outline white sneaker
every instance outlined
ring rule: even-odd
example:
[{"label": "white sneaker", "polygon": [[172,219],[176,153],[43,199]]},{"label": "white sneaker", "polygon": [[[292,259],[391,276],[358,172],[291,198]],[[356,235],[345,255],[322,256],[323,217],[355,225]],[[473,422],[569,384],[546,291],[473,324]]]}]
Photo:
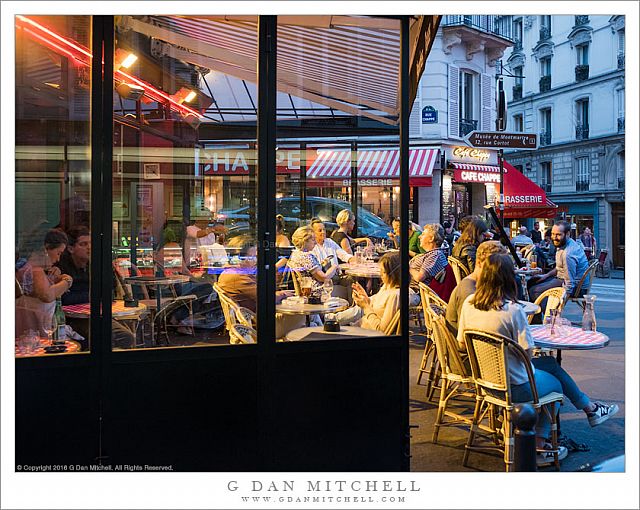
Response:
[{"label": "white sneaker", "polygon": [[594,403],[596,407],[594,411],[586,413],[591,427],[594,427],[604,422],[617,413],[619,409],[618,405],[616,404],[607,405],[597,401],[592,403]]},{"label": "white sneaker", "polygon": [[[554,451],[550,449],[542,449],[544,450],[537,449],[536,460],[537,467],[543,467],[551,465],[554,463]],[[567,447],[562,446],[558,446],[558,461],[562,460],[567,457],[568,453]]]}]

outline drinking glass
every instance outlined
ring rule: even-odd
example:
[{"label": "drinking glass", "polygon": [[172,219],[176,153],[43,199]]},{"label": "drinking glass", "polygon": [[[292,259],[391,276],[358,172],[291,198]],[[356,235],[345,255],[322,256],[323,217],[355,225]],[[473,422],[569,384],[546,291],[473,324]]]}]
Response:
[{"label": "drinking glass", "polygon": [[323,285],[322,295],[321,300],[322,298],[322,302],[325,302],[331,298],[333,290],[333,283],[331,280],[327,280]]},{"label": "drinking glass", "polygon": [[53,341],[52,334],[56,327],[55,320],[53,316],[47,317],[43,320],[42,325],[43,330],[47,336],[48,345],[52,345]]}]

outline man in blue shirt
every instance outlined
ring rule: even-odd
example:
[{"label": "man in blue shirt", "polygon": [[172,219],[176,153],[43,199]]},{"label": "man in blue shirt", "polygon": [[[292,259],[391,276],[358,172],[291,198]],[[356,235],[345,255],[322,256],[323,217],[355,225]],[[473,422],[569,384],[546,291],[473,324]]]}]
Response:
[{"label": "man in blue shirt", "polygon": [[[533,302],[544,291],[550,288],[564,286],[568,296],[575,297],[576,286],[588,268],[588,261],[583,249],[570,236],[570,224],[565,221],[559,221],[553,226],[551,236],[552,242],[556,250],[556,267],[548,273],[537,279],[532,278],[529,292],[530,298]],[[587,278],[580,293],[581,296],[589,284],[589,278]]]}]

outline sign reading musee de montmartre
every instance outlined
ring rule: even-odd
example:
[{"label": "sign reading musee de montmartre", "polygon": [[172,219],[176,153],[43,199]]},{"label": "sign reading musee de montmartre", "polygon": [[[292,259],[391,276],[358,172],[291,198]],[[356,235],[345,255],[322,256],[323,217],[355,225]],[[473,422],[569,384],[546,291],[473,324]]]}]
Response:
[{"label": "sign reading musee de montmartre", "polygon": [[464,138],[468,145],[478,148],[503,149],[538,149],[538,134],[498,132],[493,132],[473,131]]}]

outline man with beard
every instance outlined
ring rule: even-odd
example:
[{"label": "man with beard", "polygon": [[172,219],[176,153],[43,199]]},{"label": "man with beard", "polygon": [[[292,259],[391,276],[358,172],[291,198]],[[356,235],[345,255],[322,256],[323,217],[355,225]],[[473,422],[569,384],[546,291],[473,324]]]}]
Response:
[{"label": "man with beard", "polygon": [[[553,270],[538,278],[531,278],[529,293],[532,302],[546,290],[555,287],[560,287],[564,285],[568,296],[573,297],[576,287],[580,279],[588,268],[588,261],[583,249],[570,236],[571,229],[569,223],[565,221],[559,221],[552,227],[551,238],[553,244],[556,249],[556,266]],[[588,287],[589,282],[587,278],[583,287]]]}]

